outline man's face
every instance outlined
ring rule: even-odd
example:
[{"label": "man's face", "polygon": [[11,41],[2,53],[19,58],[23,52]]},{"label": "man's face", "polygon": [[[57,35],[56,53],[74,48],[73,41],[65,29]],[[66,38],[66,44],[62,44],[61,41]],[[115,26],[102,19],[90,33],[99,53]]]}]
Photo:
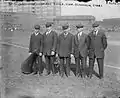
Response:
[{"label": "man's face", "polygon": [[47,31],[49,31],[53,28],[52,27],[48,27],[47,29],[46,27]]},{"label": "man's face", "polygon": [[71,29],[69,28],[63,31],[67,32]]},{"label": "man's face", "polygon": [[39,31],[39,29],[35,29],[35,33]]},{"label": "man's face", "polygon": [[94,31],[100,30],[99,29],[99,25],[98,27],[94,27]]},{"label": "man's face", "polygon": [[78,32],[82,32],[83,30],[83,28],[78,28],[78,30],[77,28]]}]

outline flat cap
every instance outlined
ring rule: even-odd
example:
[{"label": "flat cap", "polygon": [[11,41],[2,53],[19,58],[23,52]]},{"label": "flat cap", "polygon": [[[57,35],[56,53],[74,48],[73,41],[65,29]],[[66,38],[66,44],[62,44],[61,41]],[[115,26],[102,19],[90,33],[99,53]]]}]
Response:
[{"label": "flat cap", "polygon": [[51,27],[53,23],[54,22],[47,22],[46,24],[46,28]]},{"label": "flat cap", "polygon": [[34,26],[35,29],[40,30],[40,24],[39,26],[38,24]]},{"label": "flat cap", "polygon": [[92,24],[92,27],[98,27],[100,25],[98,24],[100,23],[96,22]]},{"label": "flat cap", "polygon": [[83,28],[85,26],[83,24],[79,23],[80,24],[76,25],[76,28]]},{"label": "flat cap", "polygon": [[68,24],[64,24],[62,27],[63,30],[65,30],[69,28],[69,25]]}]

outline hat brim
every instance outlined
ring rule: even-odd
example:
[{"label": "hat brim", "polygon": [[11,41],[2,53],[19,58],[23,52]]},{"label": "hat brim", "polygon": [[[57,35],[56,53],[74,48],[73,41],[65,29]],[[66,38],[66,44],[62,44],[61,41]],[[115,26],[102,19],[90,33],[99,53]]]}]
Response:
[{"label": "hat brim", "polygon": [[83,26],[76,26],[77,29],[85,27]]},{"label": "hat brim", "polygon": [[62,27],[63,30],[66,30],[70,27]]},{"label": "hat brim", "polygon": [[95,27],[93,28],[100,26],[98,25],[94,26],[91,27]]},{"label": "hat brim", "polygon": [[40,30],[40,28],[35,28],[36,30]]}]

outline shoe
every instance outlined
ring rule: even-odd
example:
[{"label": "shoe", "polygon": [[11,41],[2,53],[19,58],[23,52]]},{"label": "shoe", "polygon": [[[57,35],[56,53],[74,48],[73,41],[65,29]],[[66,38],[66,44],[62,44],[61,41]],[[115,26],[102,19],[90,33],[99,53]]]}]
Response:
[{"label": "shoe", "polygon": [[82,73],[83,78],[86,78],[86,74],[84,73]]},{"label": "shoe", "polygon": [[64,75],[64,73],[60,73],[60,76],[63,77]]},{"label": "shoe", "polygon": [[79,77],[81,75],[77,74],[76,73],[76,77]]},{"label": "shoe", "polygon": [[99,76],[99,79],[103,79],[104,77],[103,76]]},{"label": "shoe", "polygon": [[36,75],[37,73],[38,72],[34,72],[33,75]]},{"label": "shoe", "polygon": [[39,72],[39,76],[42,76],[42,74],[43,73]]},{"label": "shoe", "polygon": [[89,78],[91,79],[92,78],[92,74],[89,74]]},{"label": "shoe", "polygon": [[44,75],[46,76],[50,75],[50,72],[48,72]]}]

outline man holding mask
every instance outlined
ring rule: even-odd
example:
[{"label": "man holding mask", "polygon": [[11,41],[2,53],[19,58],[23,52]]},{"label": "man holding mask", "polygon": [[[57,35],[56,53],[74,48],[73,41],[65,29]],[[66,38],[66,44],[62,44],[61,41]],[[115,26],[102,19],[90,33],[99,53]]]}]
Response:
[{"label": "man holding mask", "polygon": [[37,60],[35,60],[33,68],[34,72],[34,74],[37,74],[38,71],[40,76],[41,75],[43,71],[42,69],[43,67],[42,63],[42,59],[43,45],[43,36],[40,32],[40,25],[35,25],[34,28],[35,29],[33,33],[30,38],[29,51],[29,55],[30,55],[34,52],[36,52],[37,56],[38,54]]}]

